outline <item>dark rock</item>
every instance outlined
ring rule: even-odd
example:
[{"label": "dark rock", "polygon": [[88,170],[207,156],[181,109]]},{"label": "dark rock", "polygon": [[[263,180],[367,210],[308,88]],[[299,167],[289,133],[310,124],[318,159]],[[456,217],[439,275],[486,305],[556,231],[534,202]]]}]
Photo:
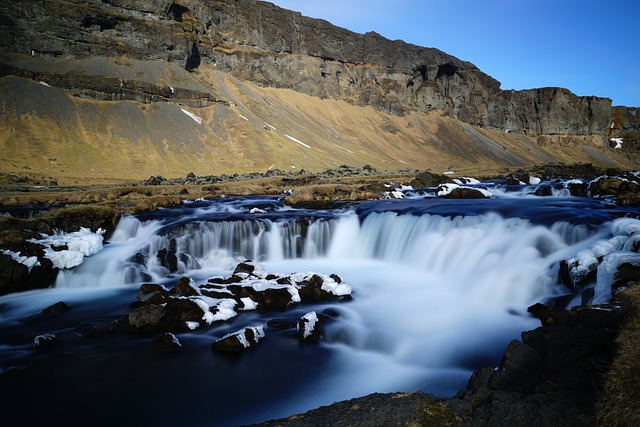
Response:
[{"label": "dark rock", "polygon": [[258,303],[261,309],[272,310],[276,310],[280,311],[285,310],[292,301],[292,296],[286,288],[269,288],[259,294],[253,296],[252,299]]},{"label": "dark rock", "polygon": [[491,377],[489,386],[495,389],[500,390],[523,393],[532,393],[540,381],[539,374],[542,365],[542,357],[537,351],[518,340],[512,340],[508,346],[498,369]]},{"label": "dark rock", "polygon": [[586,197],[588,194],[588,184],[584,182],[570,182],[566,185],[571,195],[575,197]]},{"label": "dark rock", "polygon": [[630,193],[634,194],[640,192],[640,185],[634,182],[615,177],[601,177],[589,183],[589,191],[592,196],[620,196],[626,193]]},{"label": "dark rock", "polygon": [[544,197],[552,196],[553,194],[553,190],[551,186],[549,185],[544,185],[537,188],[536,189],[533,194],[537,196]]},{"label": "dark rock", "polygon": [[68,312],[71,308],[65,303],[61,301],[60,301],[46,308],[41,311],[41,314],[64,313]]},{"label": "dark rock", "polygon": [[163,306],[155,304],[148,304],[132,310],[128,317],[128,321],[131,327],[141,330],[151,330],[157,328],[165,314],[165,310]]},{"label": "dark rock", "polygon": [[508,185],[517,185],[522,183],[527,184],[530,182],[530,173],[525,170],[521,169],[509,175],[505,179],[505,183]]},{"label": "dark rock", "polygon": [[438,175],[427,171],[423,171],[416,175],[415,179],[409,184],[415,189],[435,188],[445,183],[452,183],[453,181],[449,178],[443,175]]},{"label": "dark rock", "polygon": [[164,333],[157,336],[151,341],[150,346],[153,351],[163,353],[176,353],[182,351],[183,347],[175,335],[171,333]]},{"label": "dark rock", "polygon": [[177,272],[178,268],[178,259],[174,250],[164,248],[164,249],[158,250],[157,255],[156,255],[162,266],[168,269],[171,273]]},{"label": "dark rock", "polygon": [[[169,331],[182,331],[189,330],[185,322],[196,322],[202,325],[206,322],[203,319],[205,313],[202,307],[192,299],[177,298],[173,298],[168,300],[164,308],[165,314],[162,318],[160,324],[163,329]],[[207,309],[207,313],[211,310]]]},{"label": "dark rock", "polygon": [[165,302],[169,295],[168,290],[161,285],[155,284],[150,284],[146,283],[141,285],[137,294],[138,300],[143,303],[157,304],[161,304]]},{"label": "dark rock", "polygon": [[200,291],[191,280],[191,279],[187,277],[183,277],[178,280],[174,288],[170,292],[171,295],[178,297],[188,297],[201,295]]},{"label": "dark rock", "polygon": [[297,336],[300,341],[309,343],[310,342],[316,342],[320,340],[321,336],[320,319],[314,311],[313,311],[306,314],[299,319],[297,325]]},{"label": "dark rock", "polygon": [[489,197],[477,189],[466,187],[459,187],[454,189],[450,192],[440,197],[447,199],[484,199]]},{"label": "dark rock", "polygon": [[[58,268],[53,268],[53,264],[49,259],[43,258],[39,258],[40,265],[34,266],[30,269],[25,265],[13,260],[11,256],[0,252],[0,295],[29,290],[46,288],[54,282],[58,272]],[[21,252],[21,255],[28,255]]]},{"label": "dark rock", "polygon": [[35,337],[33,347],[38,350],[44,350],[49,349],[56,343],[57,339],[56,334],[43,334]]},{"label": "dark rock", "polygon": [[228,335],[212,343],[212,349],[218,352],[236,354],[245,352],[252,348],[256,344],[264,337],[264,333],[261,327],[246,327],[239,331]]},{"label": "dark rock", "polygon": [[[612,292],[622,287],[627,286],[633,283],[640,283],[640,265],[634,265],[630,263],[624,263],[618,267],[618,269],[615,275],[615,281],[612,285]],[[635,251],[638,252],[638,248],[636,245]]]},{"label": "dark rock", "polygon": [[237,275],[240,273],[245,273],[249,275],[252,275],[255,269],[255,265],[254,265],[249,261],[245,261],[247,262],[240,263],[237,265],[232,274],[232,276]]}]

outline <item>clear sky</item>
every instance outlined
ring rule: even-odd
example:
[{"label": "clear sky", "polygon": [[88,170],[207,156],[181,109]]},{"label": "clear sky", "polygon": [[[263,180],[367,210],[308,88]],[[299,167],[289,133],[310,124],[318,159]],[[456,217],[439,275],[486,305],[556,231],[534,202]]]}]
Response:
[{"label": "clear sky", "polygon": [[640,0],[270,0],[281,7],[297,11],[307,16],[324,19],[336,25],[360,33],[374,31],[392,40],[399,39],[418,45],[437,48],[462,60],[472,62],[484,72],[501,82],[501,89],[524,89],[551,86],[565,87],[578,95],[592,95],[610,98],[614,105],[640,107]]}]

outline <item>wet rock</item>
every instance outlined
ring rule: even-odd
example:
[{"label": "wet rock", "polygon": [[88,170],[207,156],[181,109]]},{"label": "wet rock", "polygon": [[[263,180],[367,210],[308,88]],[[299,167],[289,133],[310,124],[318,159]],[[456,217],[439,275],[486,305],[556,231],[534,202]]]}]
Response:
[{"label": "wet rock", "polygon": [[531,177],[528,171],[522,169],[506,176],[505,179],[505,183],[508,185],[528,184]]},{"label": "wet rock", "polygon": [[72,309],[65,302],[61,301],[60,301],[46,308],[41,311],[41,315],[42,314],[63,313],[65,313]]},{"label": "wet rock", "polygon": [[454,189],[448,193],[441,196],[440,197],[447,199],[480,199],[489,198],[486,194],[481,191],[477,189],[466,187],[459,187]]},{"label": "wet rock", "polygon": [[161,353],[175,353],[179,352],[183,350],[183,346],[175,335],[171,333],[164,333],[157,336],[151,341],[150,346],[153,351]]},{"label": "wet rock", "polygon": [[249,262],[245,261],[246,262],[239,263],[235,268],[232,274],[232,276],[239,276],[239,274],[241,274],[252,275],[255,270],[255,265]]},{"label": "wet rock", "polygon": [[320,320],[315,311],[313,311],[306,314],[299,319],[297,325],[297,335],[298,339],[302,342],[316,342],[320,340],[321,335],[320,324]]},{"label": "wet rock", "polygon": [[163,306],[155,304],[148,304],[141,307],[136,308],[132,310],[128,317],[128,322],[131,327],[141,330],[151,330],[156,328],[159,326],[162,319],[165,314],[165,310]]},{"label": "wet rock", "polygon": [[540,380],[539,373],[542,366],[542,357],[536,350],[520,341],[512,340],[506,349],[502,360],[497,371],[490,377],[489,386],[495,389],[513,392],[526,393],[532,393]]},{"label": "wet rock", "polygon": [[548,197],[553,195],[553,190],[551,186],[549,185],[544,185],[539,187],[535,190],[533,194],[540,197]]},{"label": "wet rock", "polygon": [[[630,263],[624,263],[618,267],[618,269],[615,275],[615,281],[612,285],[612,292],[622,287],[630,285],[634,283],[640,283],[640,265],[634,265]],[[638,252],[638,246],[635,247],[635,252]],[[635,243],[640,246],[640,241]]]},{"label": "wet rock", "polygon": [[182,277],[182,278],[178,280],[174,288],[170,292],[171,295],[178,297],[188,297],[201,295],[201,292],[195,284],[191,279],[186,277]]},{"label": "wet rock", "polygon": [[[59,269],[53,267],[52,262],[48,259],[39,257],[38,261],[41,265],[36,265],[30,268],[22,263],[16,261],[9,255],[3,253],[0,249],[0,295],[29,290],[46,288],[54,282]],[[27,254],[20,252],[21,255],[27,256]]]},{"label": "wet rock", "polygon": [[620,196],[626,193],[635,193],[640,192],[640,185],[632,181],[616,177],[600,177],[589,184],[589,191],[592,196]]},{"label": "wet rock", "polygon": [[138,300],[143,303],[156,304],[161,304],[166,301],[169,295],[168,290],[164,286],[157,284],[142,284],[139,289],[137,295]]},{"label": "wet rock", "polygon": [[39,335],[34,338],[33,348],[40,350],[45,350],[50,348],[56,343],[57,339],[56,335],[48,333],[46,334]]},{"label": "wet rock", "polygon": [[588,194],[588,184],[579,180],[575,180],[567,183],[567,187],[571,195],[575,197],[586,197]]},{"label": "wet rock", "polygon": [[410,184],[413,188],[418,189],[434,188],[439,186],[445,183],[452,183],[453,181],[449,178],[447,176],[435,174],[428,171],[423,171],[418,173],[415,178]]},{"label": "wet rock", "polygon": [[165,313],[160,324],[163,330],[170,331],[184,331],[188,329],[187,322],[195,322],[201,325],[205,325],[205,314],[210,313],[208,306],[205,308],[202,304],[198,304],[194,299],[173,298],[168,300],[164,308]]},{"label": "wet rock", "polygon": [[245,352],[254,347],[265,335],[262,326],[256,327],[246,327],[239,331],[227,335],[212,343],[212,349],[215,351],[225,353],[236,354]]}]

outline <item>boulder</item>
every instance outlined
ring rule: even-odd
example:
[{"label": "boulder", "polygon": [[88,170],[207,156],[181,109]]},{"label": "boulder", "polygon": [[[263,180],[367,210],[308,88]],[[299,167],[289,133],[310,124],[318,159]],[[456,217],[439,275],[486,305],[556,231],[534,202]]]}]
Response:
[{"label": "boulder", "polygon": [[212,343],[212,349],[218,352],[234,354],[245,352],[254,347],[265,335],[262,326],[256,327],[246,327],[239,331],[226,335]]},{"label": "boulder", "polygon": [[174,288],[170,292],[171,296],[182,297],[188,297],[201,295],[201,291],[199,289],[191,279],[186,277],[182,277],[182,278],[178,280]]},{"label": "boulder", "polygon": [[490,197],[478,189],[466,187],[459,187],[455,188],[446,194],[444,194],[440,197],[448,199],[484,199]]},{"label": "boulder", "polygon": [[415,178],[409,185],[416,189],[434,188],[439,186],[445,183],[452,183],[453,181],[449,178],[447,176],[435,174],[428,171],[423,171],[418,173]]},{"label": "boulder", "polygon": [[315,311],[313,311],[306,314],[299,319],[297,325],[297,334],[298,339],[302,342],[316,342],[320,340],[321,335],[320,324],[320,320]]},{"label": "boulder", "polygon": [[34,339],[33,347],[38,350],[43,350],[51,348],[56,342],[57,338],[55,334],[46,333],[48,334],[37,335]]},{"label": "boulder", "polygon": [[46,308],[41,311],[41,315],[42,314],[63,313],[65,313],[72,309],[65,302],[61,301],[60,301]]},{"label": "boulder", "polygon": [[625,193],[635,193],[640,192],[640,185],[632,181],[616,177],[608,177],[600,177],[589,184],[589,191],[592,196],[619,196]]},{"label": "boulder", "polygon": [[175,335],[171,333],[164,333],[157,336],[151,341],[150,346],[153,351],[161,353],[176,353],[182,351],[183,347]]},{"label": "boulder", "polygon": [[152,330],[157,328],[165,314],[165,310],[163,306],[156,304],[147,304],[132,310],[128,317],[128,322],[130,326],[136,329],[144,331],[145,330]]},{"label": "boulder", "polygon": [[141,285],[137,294],[138,300],[143,303],[156,304],[160,304],[164,303],[169,296],[168,290],[164,286],[157,284],[153,284],[147,283]]}]

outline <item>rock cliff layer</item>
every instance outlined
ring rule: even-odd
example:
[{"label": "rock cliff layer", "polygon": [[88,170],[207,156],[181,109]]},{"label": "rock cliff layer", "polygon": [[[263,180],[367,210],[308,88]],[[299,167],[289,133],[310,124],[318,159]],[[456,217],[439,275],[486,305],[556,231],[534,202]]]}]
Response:
[{"label": "rock cliff layer", "polygon": [[[232,157],[212,172],[245,171],[292,164],[319,170],[342,163],[359,165],[369,163],[384,169],[389,159],[396,159],[391,169],[405,164],[417,168],[427,167],[422,158],[437,159],[436,167],[468,163],[514,166],[569,159],[577,151],[574,161],[592,162],[605,166],[635,167],[640,125],[636,108],[612,107],[609,98],[579,97],[560,87],[504,92],[497,81],[470,64],[438,50],[386,39],[375,33],[359,34],[256,0],[9,0],[0,5],[0,71],[4,131],[0,131],[0,146],[8,153],[17,138],[30,138],[45,146],[57,144],[97,143],[116,152],[131,154],[133,145],[151,147],[149,158],[170,159],[176,154],[175,167],[154,172],[183,175],[196,156]],[[206,129],[195,131],[169,115],[180,114],[180,106],[203,109],[197,116]],[[343,117],[334,117],[306,114],[306,110],[322,110],[321,100],[343,101],[355,108],[340,107]],[[291,143],[307,148],[326,143],[320,152],[296,156],[281,147]],[[63,92],[45,92],[37,102],[32,98],[38,91],[17,76]],[[269,92],[270,88],[290,90],[313,97],[301,103],[298,95]],[[283,133],[274,136],[273,122],[289,125]],[[137,111],[128,103],[164,105]],[[6,161],[21,168],[22,158],[7,156]],[[345,114],[358,123],[340,126]],[[129,119],[131,132],[122,129],[121,119]],[[612,137],[624,139],[623,145],[608,144]],[[141,160],[126,167],[141,172]],[[44,136],[38,127],[54,128]],[[87,104],[82,98],[108,104]],[[205,174],[213,171],[196,168],[195,172]],[[28,167],[51,166],[27,163]],[[376,112],[357,110],[372,107]]]}]

